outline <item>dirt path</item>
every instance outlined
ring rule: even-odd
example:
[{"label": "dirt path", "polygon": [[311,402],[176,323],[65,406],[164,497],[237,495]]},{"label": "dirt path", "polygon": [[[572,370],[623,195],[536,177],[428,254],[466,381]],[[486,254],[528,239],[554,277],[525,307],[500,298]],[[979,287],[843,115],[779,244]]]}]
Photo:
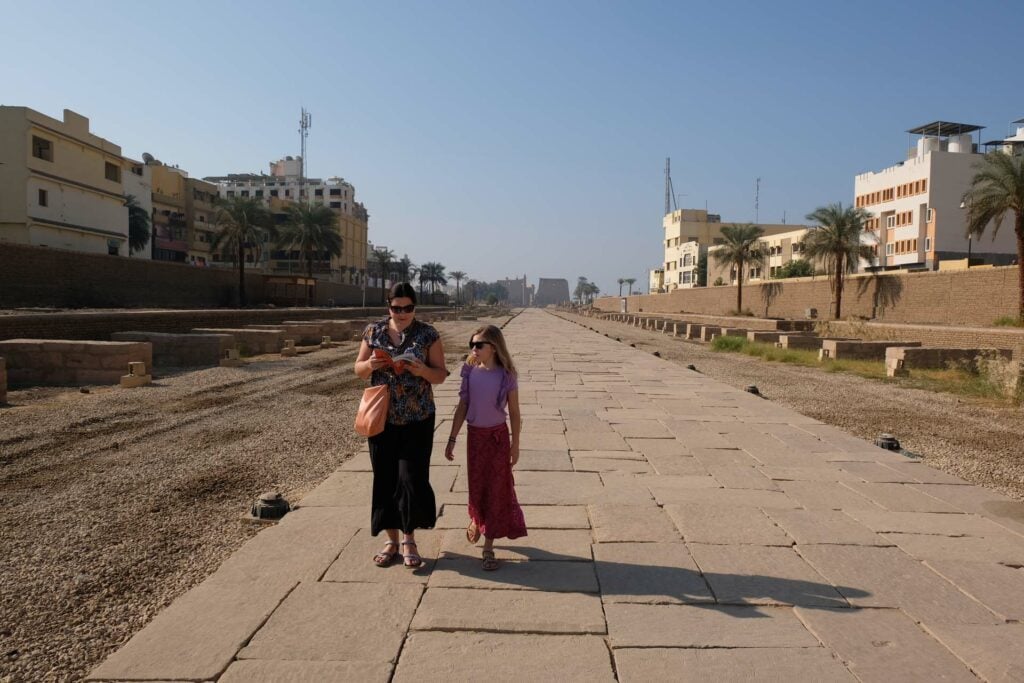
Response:
[{"label": "dirt path", "polygon": [[914,389],[840,373],[828,373],[818,369],[770,362],[742,354],[714,352],[705,344],[672,338],[664,333],[638,329],[627,324],[561,313],[557,314],[644,350],[660,353],[667,360],[694,365],[706,375],[740,388],[753,384],[767,398],[872,442],[879,433],[895,433],[905,449],[922,456],[927,463],[950,474],[1024,501],[1024,409],[992,405],[958,398],[954,395]]},{"label": "dirt path", "polygon": [[[78,680],[174,599],[214,571],[223,560],[260,529],[242,518],[250,503],[262,492],[277,488],[293,501],[324,479],[363,444],[351,428],[363,383],[350,370],[358,344],[347,344],[290,359],[258,359],[239,370],[216,368],[172,374],[139,391],[97,388],[86,394],[64,388],[10,392],[11,407],[0,410],[0,553],[5,571],[0,587],[0,681]],[[454,368],[467,338],[478,322],[439,323],[450,366]]]}]

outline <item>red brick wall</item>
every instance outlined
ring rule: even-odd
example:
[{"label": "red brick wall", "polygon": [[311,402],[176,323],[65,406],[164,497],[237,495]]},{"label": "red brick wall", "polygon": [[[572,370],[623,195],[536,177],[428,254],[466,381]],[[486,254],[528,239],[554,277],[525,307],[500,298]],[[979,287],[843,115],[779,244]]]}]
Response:
[{"label": "red brick wall", "polygon": [[[969,271],[889,274],[847,279],[841,308],[843,319],[857,317],[887,322],[987,326],[1001,316],[1016,316],[1018,303],[1018,270],[1016,266],[975,269]],[[806,308],[817,308],[819,319],[830,319],[832,295],[827,278],[820,277],[812,280],[771,281],[765,284],[748,284],[743,287],[743,307],[758,317],[803,318]],[[675,290],[671,293],[628,297],[629,312],[662,313],[694,313],[708,315],[724,315],[736,308],[736,288],[731,286]],[[619,297],[603,297],[594,303],[601,310],[619,311]]]}]

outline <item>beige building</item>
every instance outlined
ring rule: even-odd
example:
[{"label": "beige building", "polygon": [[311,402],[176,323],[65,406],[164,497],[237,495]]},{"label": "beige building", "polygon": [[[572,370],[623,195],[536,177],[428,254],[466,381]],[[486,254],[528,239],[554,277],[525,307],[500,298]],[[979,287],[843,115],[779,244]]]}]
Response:
[{"label": "beige building", "polygon": [[152,177],[151,168],[144,162],[126,158],[126,171],[122,177],[125,195],[133,197],[136,203],[145,214],[150,217],[150,238],[139,250],[129,253],[130,258],[151,259],[153,254],[152,235],[152,220],[153,212],[152,189]]},{"label": "beige building", "polygon": [[[330,262],[314,260],[314,275],[327,276],[332,281],[349,284],[360,284],[367,274],[368,236],[368,212],[362,204],[356,201],[354,186],[338,176],[325,179],[301,177],[301,158],[289,156],[269,164],[270,174],[233,174],[205,178],[217,186],[219,195],[224,198],[247,197],[264,200],[279,222],[284,221],[287,205],[300,201],[308,201],[315,205],[326,205],[338,216],[338,228],[343,241],[341,257],[333,257]],[[261,265],[267,272],[278,274],[306,273],[306,264],[297,250],[277,249],[273,244],[264,250]]]},{"label": "beige building", "polygon": [[0,241],[100,254],[128,256],[128,210],[125,204],[124,171],[131,166],[122,156],[120,147],[90,132],[88,119],[66,108],[61,121],[25,107],[0,106]]},{"label": "beige building", "polygon": [[[662,266],[651,272],[651,292],[670,291],[681,287],[688,271],[690,280],[686,284],[692,287],[696,266],[695,255],[699,257],[700,252],[722,242],[722,228],[732,223],[722,223],[720,215],[709,213],[705,210],[695,209],[679,209],[663,216],[663,243],[664,254]],[[797,226],[782,224],[758,224],[768,236],[793,231]],[[684,265],[686,254],[690,254],[690,264]],[[662,284],[660,288],[654,287],[660,276]],[[661,276],[656,275],[656,271],[663,271]]]},{"label": "beige building", "polygon": [[[764,236],[761,241],[762,248],[766,256],[763,264],[750,264],[745,274],[744,283],[776,278],[782,269],[794,260],[804,260],[804,239],[813,228],[790,226],[791,231]],[[738,273],[734,267],[718,263],[714,254],[722,247],[713,246],[708,249],[708,286],[713,285],[720,277],[723,284],[733,285],[737,283]],[[822,272],[823,265],[817,260],[811,263],[815,273]]]},{"label": "beige building", "polygon": [[[942,261],[961,260],[970,257],[992,264],[1008,264],[1016,258],[1016,242],[1011,223],[1002,227],[993,240],[990,226],[981,239],[969,239],[965,236],[967,211],[960,206],[982,156],[972,136],[983,127],[967,124],[937,121],[907,131],[918,138],[906,159],[880,171],[863,173],[854,178],[855,205],[868,211],[871,215],[863,241],[876,252],[871,264],[862,260],[861,270],[923,269],[936,270]],[[1013,143],[1018,135],[1024,142],[1024,128],[1016,136],[987,144],[1011,152],[1018,146]]]}]

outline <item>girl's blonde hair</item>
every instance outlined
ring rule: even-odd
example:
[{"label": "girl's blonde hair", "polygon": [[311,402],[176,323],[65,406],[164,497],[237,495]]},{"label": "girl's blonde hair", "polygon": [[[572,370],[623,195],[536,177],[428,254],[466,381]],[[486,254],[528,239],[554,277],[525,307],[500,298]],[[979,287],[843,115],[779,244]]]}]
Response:
[{"label": "girl's blonde hair", "polygon": [[[495,353],[496,362],[501,366],[510,374],[514,376],[517,374],[511,355],[509,352],[502,333],[499,328],[493,325],[486,325],[477,329],[471,336],[470,341],[475,337],[480,337],[484,341],[490,342],[493,346]],[[469,354],[466,361],[471,365],[477,364],[472,354]]]}]

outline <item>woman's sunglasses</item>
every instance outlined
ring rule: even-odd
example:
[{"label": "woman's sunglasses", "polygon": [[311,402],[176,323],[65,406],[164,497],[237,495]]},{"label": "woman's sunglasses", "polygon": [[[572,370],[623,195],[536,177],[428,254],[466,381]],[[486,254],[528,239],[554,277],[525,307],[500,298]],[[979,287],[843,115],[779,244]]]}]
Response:
[{"label": "woman's sunglasses", "polygon": [[389,306],[391,312],[396,314],[403,313],[413,313],[416,307],[414,303],[406,306]]},{"label": "woman's sunglasses", "polygon": [[492,342],[486,341],[469,341],[469,349],[482,349],[485,345],[489,345],[493,346]]}]

